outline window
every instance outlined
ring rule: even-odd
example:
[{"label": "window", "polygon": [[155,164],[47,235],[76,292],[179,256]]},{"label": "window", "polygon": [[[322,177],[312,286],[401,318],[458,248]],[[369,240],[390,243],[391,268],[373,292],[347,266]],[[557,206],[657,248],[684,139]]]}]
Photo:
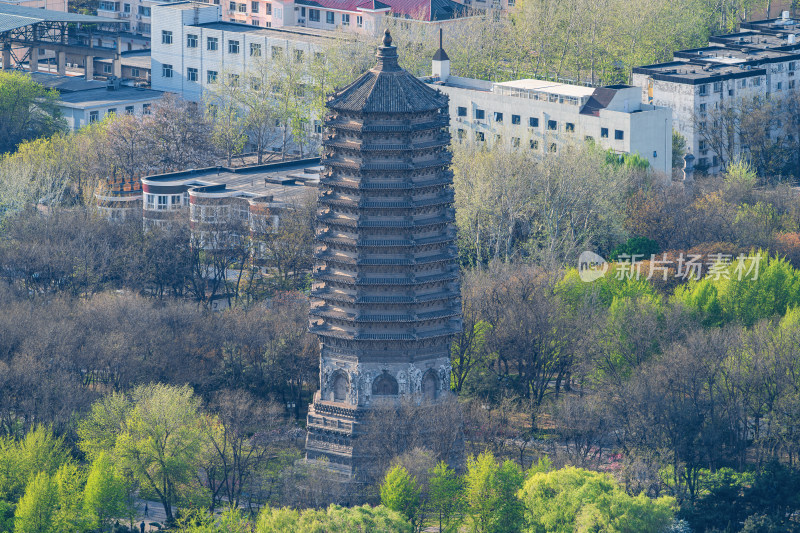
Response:
[{"label": "window", "polygon": [[460,117],[466,117],[467,115],[467,108],[465,107],[459,106],[457,109],[457,116]]},{"label": "window", "polygon": [[173,70],[172,65],[168,64],[162,64],[162,77],[167,78],[171,78],[173,75]]},{"label": "window", "polygon": [[465,134],[466,134],[465,130],[461,128],[460,127],[457,131],[457,137],[459,141],[461,141],[465,138]]},{"label": "window", "polygon": [[136,78],[137,78],[141,75],[140,74],[139,68],[131,68],[131,77]]},{"label": "window", "polygon": [[320,10],[316,9],[309,9],[309,20],[313,22],[319,22],[320,20]]},{"label": "window", "polygon": [[557,151],[557,147],[556,143],[551,143],[549,150],[552,153],[556,153]]},{"label": "window", "polygon": [[515,5],[515,0],[508,0],[507,4],[508,4],[509,7],[514,7]]},{"label": "window", "polygon": [[615,140],[623,140],[624,138],[624,132],[621,130],[615,130]]},{"label": "window", "polygon": [[573,132],[575,131],[575,127],[574,123],[566,123],[565,126],[565,131],[568,132]]},{"label": "window", "polygon": [[251,4],[251,12],[254,13],[259,13],[259,3],[256,1],[252,1]]},{"label": "window", "polygon": [[157,206],[158,210],[166,210],[168,207],[168,196],[166,195],[157,195]]},{"label": "window", "polygon": [[326,11],[326,23],[329,24],[334,24],[335,22],[335,16],[334,12],[330,11]]},{"label": "window", "polygon": [[342,14],[341,17],[341,22],[342,26],[349,26],[350,22],[350,15],[348,14]]},{"label": "window", "polygon": [[272,58],[275,59],[280,58],[283,54],[283,48],[281,47],[276,46],[272,46]]},{"label": "window", "polygon": [[125,3],[124,6],[124,12],[126,13],[130,13],[131,11],[131,5],[127,3]]},{"label": "window", "polygon": [[263,46],[259,43],[250,43],[250,56],[253,57],[261,57],[262,47]]},{"label": "window", "polygon": [[752,86],[757,87],[761,85],[761,78],[759,77],[755,77],[757,78],[753,78],[752,82]]},{"label": "window", "polygon": [[529,141],[529,145],[530,149],[537,150],[539,145],[538,140],[530,139]]},{"label": "window", "polygon": [[322,122],[318,120],[314,120],[313,125],[313,129],[314,133],[319,134],[323,133]]},{"label": "window", "polygon": [[593,143],[594,141],[594,137],[590,136],[591,135],[586,135],[585,137],[585,141],[588,143]]},{"label": "window", "polygon": [[796,63],[794,62],[790,62],[788,65],[788,70],[791,71],[795,71],[796,69]]},{"label": "window", "polygon": [[103,67],[103,72],[106,74],[110,74],[112,71],[112,65],[110,64],[104,64]]},{"label": "window", "polygon": [[267,15],[271,15],[272,13],[272,7],[270,3],[266,3],[265,6],[265,14]]},{"label": "window", "polygon": [[246,13],[247,9],[247,7],[246,3],[242,3],[238,4],[238,12],[245,13]]},{"label": "window", "polygon": [[479,142],[483,142],[484,140],[484,133],[482,132],[475,132],[475,140]]},{"label": "window", "polygon": [[180,208],[181,205],[182,195],[171,195],[171,203],[173,207],[171,208],[175,209]]},{"label": "window", "polygon": [[520,146],[520,138],[518,137],[512,137],[511,141],[512,147],[517,148]]},{"label": "window", "polygon": [[356,24],[358,28],[361,28],[363,24],[363,20],[362,16],[357,16],[356,19]]},{"label": "window", "polygon": [[207,40],[207,50],[211,51],[215,51],[218,50],[218,38],[216,37],[208,37]]},{"label": "window", "polygon": [[494,121],[497,122],[502,123],[503,121],[503,113],[497,112],[495,112],[494,115]]},{"label": "window", "polygon": [[142,6],[138,6],[138,14],[142,16],[150,17],[151,15],[151,9],[150,7]]},{"label": "window", "polygon": [[231,1],[230,3],[229,1],[229,10],[232,11],[236,11],[236,2]]},{"label": "window", "polygon": [[783,90],[782,89],[782,82],[777,82],[776,86],[776,90],[779,91]]},{"label": "window", "polygon": [[252,19],[251,21],[251,25],[255,26],[259,26],[260,25],[260,21],[256,19]]},{"label": "window", "polygon": [[126,106],[125,109],[125,114],[128,115],[133,115],[134,113],[134,106]]},{"label": "window", "polygon": [[517,125],[521,124],[521,119],[520,115],[512,115],[512,120],[511,118],[512,124]]},{"label": "window", "polygon": [[538,128],[539,126],[539,119],[535,117],[531,117],[530,119],[529,117],[529,127],[534,128]]},{"label": "window", "polygon": [[703,115],[706,113],[707,109],[707,104],[705,103],[701,103],[699,106],[699,112],[702,116]]},{"label": "window", "polygon": [[557,121],[553,120],[548,120],[547,127],[548,130],[555,131],[559,128],[558,127]]},{"label": "window", "polygon": [[172,44],[172,31],[162,30],[162,44]]},{"label": "window", "polygon": [[218,72],[216,71],[208,70],[207,73],[207,83],[212,83],[216,82],[218,74]]},{"label": "window", "polygon": [[145,103],[142,105],[142,109],[143,115],[150,115],[151,113],[151,104],[149,103]]},{"label": "window", "polygon": [[502,141],[502,136],[500,134],[496,134],[495,137],[495,142],[497,143],[501,143]]},{"label": "window", "polygon": [[703,84],[699,86],[699,93],[702,97],[703,96],[707,95],[707,84]]},{"label": "window", "polygon": [[698,150],[702,152],[706,150],[706,144],[705,140],[700,140],[698,144]]},{"label": "window", "polygon": [[198,80],[198,69],[196,68],[188,67],[187,70],[187,80],[191,82],[197,82]]},{"label": "window", "polygon": [[302,62],[303,58],[303,50],[295,49],[294,52],[294,56],[295,62],[299,62],[298,63]]},{"label": "window", "polygon": [[474,114],[474,118],[478,120],[482,120],[485,119],[485,111],[481,109],[475,109]]},{"label": "window", "polygon": [[145,200],[147,209],[155,209],[155,195],[151,194],[145,194]]},{"label": "window", "polygon": [[601,128],[601,138],[608,138],[609,136],[609,132],[608,128]]},{"label": "window", "polygon": [[228,79],[230,85],[234,87],[238,87],[239,83],[239,74],[229,74]]},{"label": "window", "polygon": [[238,54],[239,52],[239,41],[237,40],[229,40],[228,45],[229,43],[228,52],[231,54]]},{"label": "window", "polygon": [[187,48],[197,48],[198,44],[198,36],[195,34],[187,34]]},{"label": "window", "polygon": [[795,80],[790,80],[788,84],[788,88],[790,89],[794,89],[796,85]]},{"label": "window", "polygon": [[713,83],[713,90],[715,93],[722,92],[722,85],[723,85],[721,81],[717,81]]},{"label": "window", "polygon": [[115,114],[117,113],[117,109],[115,108],[110,108],[107,110],[107,114],[112,115],[110,114]]}]

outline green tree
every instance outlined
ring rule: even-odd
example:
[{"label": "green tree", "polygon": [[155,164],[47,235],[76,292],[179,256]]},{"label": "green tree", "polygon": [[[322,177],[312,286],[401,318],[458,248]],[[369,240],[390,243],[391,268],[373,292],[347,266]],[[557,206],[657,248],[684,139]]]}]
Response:
[{"label": "green tree", "polygon": [[432,470],[429,485],[429,498],[432,511],[437,514],[439,532],[450,531],[453,526],[457,527],[454,523],[454,517],[463,509],[463,483],[454,470],[448,467],[447,463],[440,461]]},{"label": "green tree", "polygon": [[53,520],[55,531],[76,532],[89,530],[89,524],[83,509],[83,494],[84,476],[79,467],[70,461],[60,467],[53,477],[53,482],[56,493],[56,504]]},{"label": "green tree", "polygon": [[114,466],[108,453],[102,452],[93,460],[84,491],[84,509],[91,521],[93,527],[103,530],[109,526],[115,519],[126,517],[130,514],[127,504],[128,500],[128,485],[123,477],[119,475]]},{"label": "green tree", "polygon": [[24,73],[3,71],[0,75],[0,154],[13,151],[21,142],[51,135],[65,129],[66,125],[56,104],[60,95],[57,91],[46,88]]},{"label": "green tree", "polygon": [[396,465],[387,472],[383,482],[380,487],[381,503],[387,508],[399,512],[409,520],[413,522],[418,512],[420,503],[420,489],[415,476],[411,476],[405,468],[399,465]]},{"label": "green tree", "polygon": [[485,452],[476,457],[470,457],[467,462],[467,472],[465,476],[465,498],[468,506],[467,513],[467,525],[472,533],[512,533],[520,531],[523,523],[523,505],[516,495],[522,486],[524,475],[517,464],[509,460],[499,464],[491,452]]},{"label": "green tree", "polygon": [[164,506],[168,522],[174,521],[173,510],[183,495],[194,494],[198,467],[207,448],[207,433],[204,429],[205,420],[200,408],[200,401],[188,386],[176,387],[160,384],[140,385],[128,396],[117,394],[96,403],[88,417],[80,424],[79,431],[81,448],[95,459],[100,451],[108,452],[119,467],[129,470],[142,487],[154,493]]},{"label": "green tree", "polygon": [[290,531],[294,533],[346,533],[359,532],[382,533],[412,533],[413,529],[410,523],[399,513],[383,506],[371,507],[367,505],[348,508],[332,505],[326,510],[307,509],[300,512],[286,508],[281,509],[263,508],[258,518],[255,533],[282,533]]},{"label": "green tree", "polygon": [[528,477],[519,495],[524,504],[527,517],[526,531],[533,533],[564,533],[602,531],[619,533],[626,532],[660,533],[672,522],[674,499],[667,497],[652,500],[643,495],[633,497],[624,492],[609,475],[572,467],[567,467],[557,470],[535,469]]},{"label": "green tree", "polygon": [[25,493],[17,505],[15,516],[15,533],[56,533],[54,521],[54,515],[57,498],[56,488],[50,475],[43,471],[32,477],[25,489]]},{"label": "green tree", "polygon": [[[252,530],[251,524],[246,515],[239,509],[230,508],[217,515],[215,515],[206,510],[197,510],[189,512],[187,516],[179,520],[178,529],[181,533],[250,533]],[[287,529],[284,531],[291,531]]]},{"label": "green tree", "polygon": [[63,444],[63,439],[54,437],[52,432],[48,427],[36,426],[27,432],[24,438],[18,442],[8,438],[0,438],[0,499],[14,502],[20,498],[29,480],[40,472],[44,472],[49,476],[54,475],[61,465],[67,462],[69,455]]}]

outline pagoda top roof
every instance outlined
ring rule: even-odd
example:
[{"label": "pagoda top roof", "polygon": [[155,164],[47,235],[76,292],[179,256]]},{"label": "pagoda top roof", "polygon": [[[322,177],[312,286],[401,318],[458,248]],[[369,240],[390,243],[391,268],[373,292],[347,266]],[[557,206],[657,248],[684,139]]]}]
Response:
[{"label": "pagoda top roof", "polygon": [[383,46],[378,47],[376,65],[349,85],[331,97],[327,104],[329,108],[336,110],[366,113],[416,113],[433,111],[447,106],[447,96],[429,86],[399,66],[396,46],[392,46],[392,39],[388,29],[384,33]]}]

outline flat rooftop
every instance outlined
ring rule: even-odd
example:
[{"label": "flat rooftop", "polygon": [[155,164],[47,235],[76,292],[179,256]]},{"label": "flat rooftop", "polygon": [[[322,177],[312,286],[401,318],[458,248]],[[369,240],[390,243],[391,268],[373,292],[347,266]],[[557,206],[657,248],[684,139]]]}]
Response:
[{"label": "flat rooftop", "polygon": [[322,169],[319,157],[292,161],[269,163],[250,167],[236,168],[217,167],[164,174],[142,178],[142,182],[149,185],[162,186],[188,185],[197,187],[224,186],[227,193],[240,192],[242,196],[254,198],[272,195],[274,203],[292,203],[302,200],[309,195],[316,195],[317,187]]},{"label": "flat rooftop", "polygon": [[743,22],[740,24],[740,28],[745,29],[751,29],[767,33],[784,33],[782,34],[795,33],[800,34],[800,20],[789,17],[785,18],[766,19],[757,21]]},{"label": "flat rooftop", "polygon": [[530,79],[517,80],[499,83],[494,84],[498,87],[504,87],[534,91],[551,94],[578,97],[587,97],[593,94],[595,88],[542,80]]},{"label": "flat rooftop", "polygon": [[72,23],[95,24],[109,23],[114,24],[122,24],[127,21],[119,20],[113,20],[106,18],[89,15],[28,7],[11,4],[0,3],[0,33],[17,29],[34,24],[44,22],[59,22]]},{"label": "flat rooftop", "polygon": [[766,74],[765,68],[748,68],[743,64],[730,64],[695,61],[675,61],[632,68],[633,73],[640,73],[654,76],[657,79],[687,83],[692,84],[728,76],[739,77],[761,76]]},{"label": "flat rooftop", "polygon": [[758,48],[727,46],[718,45],[686,50],[677,51],[673,54],[675,58],[681,58],[727,64],[737,64],[753,62],[761,62],[774,59],[783,60],[789,60],[794,53],[764,47]]},{"label": "flat rooftop", "polygon": [[106,88],[100,88],[64,93],[59,96],[59,102],[78,108],[88,108],[119,105],[144,101],[149,101],[163,97],[163,92],[154,90],[122,86],[116,89],[110,90]]},{"label": "flat rooftop", "polygon": [[720,44],[729,47],[767,49],[789,50],[800,49],[800,36],[796,37],[793,44],[788,36],[768,34],[751,31],[744,31],[735,33],[709,37],[710,43]]},{"label": "flat rooftop", "polygon": [[328,44],[330,40],[340,40],[348,38],[340,32],[328,30],[290,27],[285,29],[281,28],[266,28],[253,26],[248,24],[229,22],[211,22],[196,25],[194,26],[209,29],[214,29],[229,32],[235,32],[267,37],[274,39],[309,42],[318,42]]},{"label": "flat rooftop", "polygon": [[81,91],[104,88],[107,86],[107,82],[98,80],[86,81],[83,76],[67,76],[42,72],[27,73],[34,81],[48,88],[55,89],[62,93]]}]

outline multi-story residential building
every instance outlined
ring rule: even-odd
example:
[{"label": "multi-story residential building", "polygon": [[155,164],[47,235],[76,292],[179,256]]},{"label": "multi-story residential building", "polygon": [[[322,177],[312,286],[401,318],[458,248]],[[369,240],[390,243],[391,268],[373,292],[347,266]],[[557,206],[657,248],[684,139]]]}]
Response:
[{"label": "multi-story residential building", "polygon": [[8,4],[17,6],[66,12],[68,11],[68,4],[67,0],[0,0],[0,3]]},{"label": "multi-story residential building", "polygon": [[702,132],[713,125],[706,123],[709,116],[722,107],[743,99],[778,97],[800,89],[798,74],[800,70],[800,22],[790,19],[787,12],[779,19],[742,23],[740,32],[711,38],[710,46],[675,52],[673,61],[633,68],[632,84],[641,88],[643,102],[671,108],[674,114],[674,129],[686,138],[688,150],[694,153],[698,170],[714,173],[721,171],[723,162],[710,148]]},{"label": "multi-story residential building", "polygon": [[410,19],[423,24],[440,25],[455,22],[459,18],[467,15],[469,11],[464,5],[451,0],[273,0],[271,8],[271,27],[287,27],[292,26],[331,30],[340,30],[369,35],[374,35],[380,32],[384,25],[383,18],[389,16]]},{"label": "multi-story residential building", "polygon": [[154,7],[153,44],[151,55],[152,88],[177,93],[187,100],[200,101],[204,87],[213,82],[223,73],[229,75],[244,71],[256,62],[273,58],[278,54],[309,55],[320,52],[337,39],[335,32],[297,28],[286,29],[262,28],[220,21],[220,7],[189,2],[178,2]]},{"label": "multi-story residential building", "polygon": [[533,79],[525,79],[499,83],[459,77],[450,75],[449,58],[441,47],[433,59],[433,75],[427,81],[449,96],[450,127],[454,142],[476,142],[488,145],[503,143],[514,149],[531,150],[538,153],[555,152],[566,143],[591,141],[606,149],[622,154],[638,154],[649,161],[653,169],[670,173],[672,153],[672,113],[669,108],[641,102],[640,88],[624,85],[615,85],[595,88]]}]

